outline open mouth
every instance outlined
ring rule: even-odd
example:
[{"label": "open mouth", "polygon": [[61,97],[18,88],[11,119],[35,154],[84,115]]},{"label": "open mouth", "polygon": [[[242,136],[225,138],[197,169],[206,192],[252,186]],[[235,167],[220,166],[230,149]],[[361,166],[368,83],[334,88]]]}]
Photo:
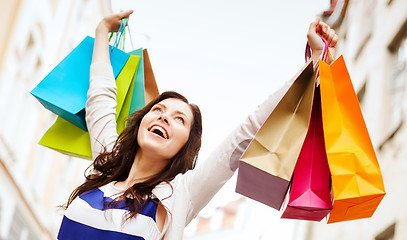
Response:
[{"label": "open mouth", "polygon": [[149,130],[151,132],[165,139],[168,139],[168,135],[165,129],[157,125],[152,126]]}]

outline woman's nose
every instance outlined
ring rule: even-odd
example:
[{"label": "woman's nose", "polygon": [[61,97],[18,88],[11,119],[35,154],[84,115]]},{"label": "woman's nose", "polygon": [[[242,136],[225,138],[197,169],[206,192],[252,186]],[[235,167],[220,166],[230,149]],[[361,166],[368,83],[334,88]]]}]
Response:
[{"label": "woman's nose", "polygon": [[161,120],[168,124],[168,120],[166,116],[165,115],[161,115],[158,119],[159,120]]}]

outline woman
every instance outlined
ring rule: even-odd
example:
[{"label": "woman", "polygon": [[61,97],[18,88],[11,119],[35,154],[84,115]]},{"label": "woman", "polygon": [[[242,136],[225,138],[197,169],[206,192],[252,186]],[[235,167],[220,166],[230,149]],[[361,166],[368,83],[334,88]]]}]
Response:
[{"label": "woman", "polygon": [[[174,92],[165,92],[155,99],[144,108],[129,117],[129,126],[117,137],[115,120],[116,106],[116,87],[109,58],[108,41],[108,33],[118,31],[122,18],[128,18],[133,11],[126,11],[103,18],[97,27],[96,31],[86,111],[87,124],[91,138],[92,150],[94,161],[85,182],[72,193],[67,204],[67,209],[58,235],[58,239],[182,239],[184,227],[190,222],[234,173],[238,166],[238,161],[250,141],[289,87],[289,82],[272,95],[233,132],[224,141],[211,155],[205,163],[194,169],[196,159],[200,148],[202,131],[201,115],[198,107],[189,103],[183,96]],[[324,45],[318,34],[322,35],[332,48],[336,45],[337,37],[332,29],[318,19],[310,25],[307,37],[312,51],[312,60],[316,61],[322,53]]]}]

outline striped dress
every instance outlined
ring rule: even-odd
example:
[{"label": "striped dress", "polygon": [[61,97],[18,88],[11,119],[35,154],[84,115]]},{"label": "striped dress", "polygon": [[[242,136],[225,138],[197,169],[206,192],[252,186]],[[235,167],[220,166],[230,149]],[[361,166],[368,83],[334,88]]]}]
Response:
[{"label": "striped dress", "polygon": [[91,240],[96,239],[101,240],[126,239],[130,240],[159,239],[161,233],[157,227],[155,218],[157,207],[157,199],[148,199],[147,205],[137,217],[123,223],[124,215],[128,210],[122,205],[117,206],[113,209],[104,209],[105,204],[114,201],[112,200],[124,191],[114,186],[115,181],[90,192],[77,197],[68,208],[64,215],[58,235],[58,239],[62,240],[83,239],[87,239]]}]

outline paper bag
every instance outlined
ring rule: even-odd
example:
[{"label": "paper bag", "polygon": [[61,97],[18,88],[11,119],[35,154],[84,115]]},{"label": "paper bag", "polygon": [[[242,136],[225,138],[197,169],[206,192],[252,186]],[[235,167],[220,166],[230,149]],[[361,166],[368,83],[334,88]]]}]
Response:
[{"label": "paper bag", "polygon": [[[86,131],[85,112],[85,106],[87,98],[87,93],[89,86],[89,75],[93,49],[94,39],[88,36],[72,51],[30,92],[43,106],[57,115]],[[117,48],[110,46],[110,59],[115,78],[117,77],[129,58],[128,54]]]},{"label": "paper bag", "polygon": [[319,60],[323,127],[324,131],[326,151],[332,180],[332,188],[334,197],[333,208],[328,219],[328,223],[371,217],[384,196],[385,192],[382,176],[378,161],[365,124],[357,97],[353,88],[351,80],[342,55],[334,62],[330,66]]},{"label": "paper bag", "polygon": [[307,134],[298,159],[295,167],[292,179],[288,203],[283,213],[282,218],[297,219],[303,220],[320,221],[331,211],[332,207],[330,184],[330,173],[325,149],[324,136],[322,122],[320,91],[318,86],[315,91],[310,123]]},{"label": "paper bag", "polygon": [[[53,125],[44,135],[40,140],[39,144],[71,156],[87,159],[91,159],[92,157],[89,132],[83,130],[59,117]],[[125,128],[125,121],[129,113],[131,98],[133,94],[133,90],[135,87],[135,81],[134,81],[139,65],[140,56],[130,56],[126,64],[116,80],[117,90],[117,105],[116,110],[117,130],[119,134]],[[137,88],[142,88],[142,86],[137,86]]]},{"label": "paper bag", "polygon": [[143,53],[144,73],[145,79],[144,83],[145,91],[145,104],[147,104],[159,95],[159,91],[157,85],[150,60],[147,49],[143,49]]},{"label": "paper bag", "polygon": [[294,78],[295,80],[292,85],[258,132],[243,155],[239,163],[236,191],[241,194],[279,210],[282,204],[287,191],[292,174],[308,129],[315,85],[315,76],[313,70],[312,62],[308,62]]}]

